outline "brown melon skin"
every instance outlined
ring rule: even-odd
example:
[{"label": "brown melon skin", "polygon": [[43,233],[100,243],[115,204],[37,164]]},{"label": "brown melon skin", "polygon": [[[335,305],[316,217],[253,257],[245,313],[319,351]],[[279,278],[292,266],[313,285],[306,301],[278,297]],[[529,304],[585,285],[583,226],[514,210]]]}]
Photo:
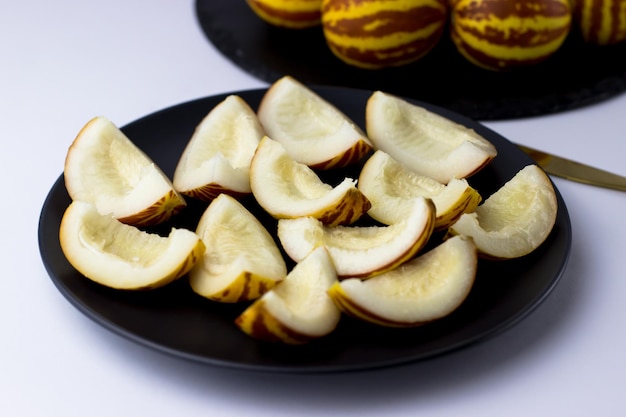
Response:
[{"label": "brown melon skin", "polygon": [[[330,50],[340,59],[350,65],[367,69],[377,69],[404,65],[419,60],[435,47],[443,34],[448,18],[448,0],[401,0],[397,1],[365,0],[358,1],[350,0],[323,0],[322,5],[322,25],[326,41]],[[379,5],[385,6],[383,11]]]},{"label": "brown melon skin", "polygon": [[573,4],[574,22],[584,41],[589,44],[602,46],[605,45],[611,45],[626,41],[626,0],[572,0]]},{"label": "brown melon skin", "polygon": [[256,15],[266,22],[274,26],[290,29],[305,29],[321,25],[321,13],[320,9],[322,0],[245,0],[248,5]]},{"label": "brown melon skin", "polygon": [[569,34],[572,22],[572,8],[567,0],[456,0],[451,13],[450,35],[459,53],[475,65],[491,70],[502,71],[537,64],[547,59],[558,50]]}]

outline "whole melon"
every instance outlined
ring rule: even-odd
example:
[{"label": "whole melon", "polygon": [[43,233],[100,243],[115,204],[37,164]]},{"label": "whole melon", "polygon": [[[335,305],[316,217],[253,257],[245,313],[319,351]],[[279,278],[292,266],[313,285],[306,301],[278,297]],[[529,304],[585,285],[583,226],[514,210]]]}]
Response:
[{"label": "whole melon", "polygon": [[626,40],[626,0],[575,0],[574,5],[574,20],[585,42],[597,45],[609,45],[618,43]]},{"label": "whole melon", "polygon": [[535,64],[545,60],[557,51],[568,36],[572,23],[572,9],[568,0],[457,0],[451,11],[450,33],[457,50],[472,63],[484,68],[497,71],[506,70]]},{"label": "whole melon", "polygon": [[303,29],[318,26],[321,22],[321,6],[322,0],[245,0],[249,6],[256,15],[271,25],[291,29]]},{"label": "whole melon", "polygon": [[338,58],[350,65],[362,68],[373,69],[404,65],[415,61],[426,55],[439,41],[446,25],[448,17],[448,0],[323,0],[321,11],[323,32],[329,48]]}]

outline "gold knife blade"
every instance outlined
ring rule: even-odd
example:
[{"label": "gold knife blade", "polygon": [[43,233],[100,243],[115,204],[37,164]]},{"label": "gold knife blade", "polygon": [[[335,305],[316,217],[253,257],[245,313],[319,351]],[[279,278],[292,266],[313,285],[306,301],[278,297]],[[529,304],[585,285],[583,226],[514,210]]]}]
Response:
[{"label": "gold knife blade", "polygon": [[610,172],[561,157],[522,145],[516,144],[519,148],[532,158],[541,167],[549,174],[573,181],[591,185],[622,191],[626,191],[626,177],[621,176]]}]

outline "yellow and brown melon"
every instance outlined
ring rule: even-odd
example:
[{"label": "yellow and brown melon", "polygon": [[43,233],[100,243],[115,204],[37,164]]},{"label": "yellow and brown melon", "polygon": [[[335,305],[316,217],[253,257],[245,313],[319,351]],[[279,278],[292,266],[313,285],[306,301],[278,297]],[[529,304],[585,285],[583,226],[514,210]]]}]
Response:
[{"label": "yellow and brown melon", "polygon": [[569,34],[572,22],[572,9],[568,0],[456,0],[451,13],[451,37],[459,52],[472,63],[491,70],[504,70],[531,65],[544,61],[559,49]]},{"label": "yellow and brown melon", "polygon": [[438,42],[444,30],[448,17],[448,0],[323,0],[321,9],[323,33],[330,50],[340,59],[350,65],[362,68],[373,69],[404,65],[415,61],[426,55]]},{"label": "yellow and brown melon", "polygon": [[574,16],[575,22],[585,42],[596,45],[609,45],[618,43],[626,40],[626,0],[574,0]]},{"label": "yellow and brown melon", "polygon": [[292,29],[304,29],[320,25],[321,21],[321,6],[322,0],[245,0],[249,6],[256,15],[271,25]]}]

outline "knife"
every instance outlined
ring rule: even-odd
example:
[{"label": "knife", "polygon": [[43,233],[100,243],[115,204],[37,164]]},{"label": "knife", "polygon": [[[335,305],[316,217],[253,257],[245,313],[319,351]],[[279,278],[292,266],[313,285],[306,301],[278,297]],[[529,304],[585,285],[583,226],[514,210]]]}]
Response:
[{"label": "knife", "polygon": [[522,145],[516,144],[519,148],[533,159],[541,167],[549,174],[573,181],[591,185],[622,191],[626,191],[626,177],[620,176],[607,171],[554,155]]}]

